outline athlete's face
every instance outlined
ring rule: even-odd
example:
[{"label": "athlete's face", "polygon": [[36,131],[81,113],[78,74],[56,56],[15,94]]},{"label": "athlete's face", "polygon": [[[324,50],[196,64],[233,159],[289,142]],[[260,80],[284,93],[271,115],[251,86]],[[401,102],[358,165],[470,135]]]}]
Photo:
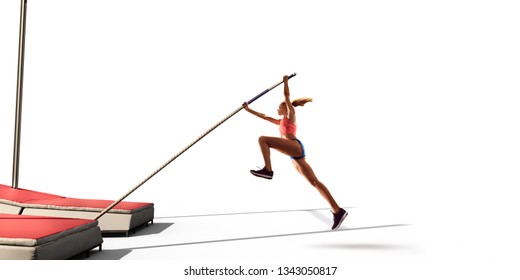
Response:
[{"label": "athlete's face", "polygon": [[278,113],[278,115],[286,115],[287,111],[287,108],[285,102],[282,102],[279,106],[277,111]]}]

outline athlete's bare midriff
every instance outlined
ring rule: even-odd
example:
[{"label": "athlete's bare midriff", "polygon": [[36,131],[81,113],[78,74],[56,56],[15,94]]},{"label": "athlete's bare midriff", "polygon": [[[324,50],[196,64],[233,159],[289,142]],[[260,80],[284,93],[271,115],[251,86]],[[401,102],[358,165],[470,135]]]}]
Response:
[{"label": "athlete's bare midriff", "polygon": [[283,138],[288,139],[297,139],[297,137],[293,134],[284,134],[280,136]]}]

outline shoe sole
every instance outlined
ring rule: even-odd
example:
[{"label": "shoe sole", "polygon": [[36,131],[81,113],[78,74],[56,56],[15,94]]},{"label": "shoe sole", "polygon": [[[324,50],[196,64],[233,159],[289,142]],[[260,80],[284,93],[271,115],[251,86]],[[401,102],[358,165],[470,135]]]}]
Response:
[{"label": "shoe sole", "polygon": [[272,179],[272,176],[262,174],[251,172],[251,174],[253,174],[255,176],[267,179]]},{"label": "shoe sole", "polygon": [[344,220],[348,215],[348,212],[345,212],[345,213],[341,218],[337,226],[331,229],[334,230],[335,230],[339,228]]}]

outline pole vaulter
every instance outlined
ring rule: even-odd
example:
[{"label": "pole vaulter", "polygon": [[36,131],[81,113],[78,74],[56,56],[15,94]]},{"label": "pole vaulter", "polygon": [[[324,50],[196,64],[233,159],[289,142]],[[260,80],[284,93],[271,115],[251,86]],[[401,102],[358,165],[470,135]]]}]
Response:
[{"label": "pole vaulter", "polygon": [[[167,166],[190,148],[215,129],[233,116],[244,108],[241,106],[235,110],[212,127],[205,132],[174,156],[165,163],[163,165],[134,187],[119,199],[115,201],[105,209],[97,216],[95,218],[96,221],[100,218],[132,193],[140,187],[157,174]],[[247,104],[251,104],[252,103],[270,91],[278,86],[284,82],[282,80],[274,85],[257,95],[248,101]],[[289,79],[297,75],[294,73],[288,76]]]}]

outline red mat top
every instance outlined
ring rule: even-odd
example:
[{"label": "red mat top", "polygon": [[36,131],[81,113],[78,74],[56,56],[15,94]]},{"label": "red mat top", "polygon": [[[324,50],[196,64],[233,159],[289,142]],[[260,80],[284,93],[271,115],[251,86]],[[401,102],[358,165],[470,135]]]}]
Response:
[{"label": "red mat top", "polygon": [[[54,199],[46,199],[38,200],[31,202],[31,204],[48,205],[63,207],[69,207],[73,208],[78,207],[83,207],[95,209],[105,209],[115,201],[106,200],[88,199],[66,198],[56,198]],[[136,202],[128,202],[122,201],[116,205],[113,209],[122,210],[126,210],[130,211],[145,207],[150,205],[150,203]]]},{"label": "red mat top", "polygon": [[17,190],[13,188],[5,185],[0,184],[0,199],[3,199],[15,202],[24,203],[30,203],[31,201],[43,199],[47,199],[62,198],[62,196],[55,195],[46,193],[28,190],[18,188]]},{"label": "red mat top", "polygon": [[[20,203],[34,205],[34,207],[43,208],[68,208],[76,210],[93,210],[97,211],[104,210],[114,202],[113,200],[85,199],[71,198],[45,193],[18,188],[14,189],[8,186],[0,184],[0,200],[5,200]],[[112,208],[113,210],[128,211],[132,211],[140,209],[144,207],[148,207],[153,205],[152,203],[142,202],[128,202],[122,201]]]}]

